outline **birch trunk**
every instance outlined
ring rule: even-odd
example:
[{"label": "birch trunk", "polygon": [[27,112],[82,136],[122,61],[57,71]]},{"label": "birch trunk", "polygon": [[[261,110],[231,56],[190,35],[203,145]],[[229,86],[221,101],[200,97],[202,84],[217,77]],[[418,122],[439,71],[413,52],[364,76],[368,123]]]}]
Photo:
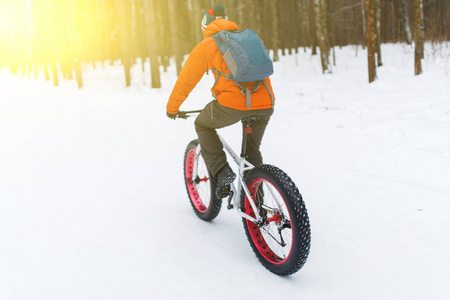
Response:
[{"label": "birch trunk", "polygon": [[318,45],[320,50],[320,54],[323,73],[331,73],[331,69],[329,61],[329,53],[328,36],[326,16],[326,4],[325,0],[314,0],[315,24],[317,36]]},{"label": "birch trunk", "polygon": [[421,60],[423,58],[424,46],[424,38],[423,15],[423,4],[422,0],[415,0],[415,29],[414,27],[415,35],[415,75],[418,75],[422,73],[422,69]]},{"label": "birch trunk", "polygon": [[407,1],[406,0],[402,0],[403,14],[405,26],[405,34],[406,40],[408,45],[412,44],[412,36],[409,21],[409,14],[408,10]]}]

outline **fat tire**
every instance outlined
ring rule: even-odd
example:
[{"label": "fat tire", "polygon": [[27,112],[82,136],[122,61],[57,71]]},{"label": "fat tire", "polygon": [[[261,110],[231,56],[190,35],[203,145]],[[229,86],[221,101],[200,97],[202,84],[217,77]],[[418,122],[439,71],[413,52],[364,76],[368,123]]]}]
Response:
[{"label": "fat tire", "polygon": [[[255,254],[264,267],[276,274],[284,276],[293,274],[302,268],[306,262],[310,251],[311,243],[311,236],[310,223],[305,204],[299,191],[295,184],[285,172],[275,166],[269,165],[259,165],[252,169],[245,178],[245,182],[252,195],[251,188],[255,189],[255,185],[259,186],[258,182],[265,182],[271,184],[277,191],[286,205],[288,211],[290,216],[292,244],[287,258],[278,260],[273,259],[267,254],[263,255],[261,251],[268,253],[263,249],[261,245],[267,246],[265,240],[261,243],[261,239],[258,235],[263,236],[259,226],[243,218],[243,226],[248,240]],[[241,210],[245,212],[247,197],[243,191],[240,204]],[[252,238],[251,230],[254,233]],[[269,197],[265,195],[261,197]],[[258,249],[257,243],[260,245]],[[273,255],[275,253],[270,251]],[[276,254],[275,257],[279,258]]]},{"label": "fat tire", "polygon": [[201,219],[206,221],[210,221],[217,217],[220,211],[222,204],[222,199],[218,199],[214,193],[216,186],[215,180],[209,171],[203,159],[198,164],[204,164],[203,169],[206,174],[202,174],[207,178],[206,182],[201,182],[208,191],[209,188],[209,193],[207,192],[201,196],[197,189],[198,185],[196,186],[190,182],[189,174],[192,174],[194,162],[195,152],[198,145],[198,140],[196,139],[190,142],[186,148],[183,163],[184,176],[186,188],[191,205],[196,215]]}]

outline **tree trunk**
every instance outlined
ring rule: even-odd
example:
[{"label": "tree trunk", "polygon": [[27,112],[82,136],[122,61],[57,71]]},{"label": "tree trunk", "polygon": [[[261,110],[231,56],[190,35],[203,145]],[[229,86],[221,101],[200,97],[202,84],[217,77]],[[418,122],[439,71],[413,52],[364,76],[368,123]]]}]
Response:
[{"label": "tree trunk", "polygon": [[[366,9],[365,0],[361,0],[361,13],[362,17],[363,31],[363,40],[366,40],[367,32],[367,26]],[[365,43],[362,43],[364,49],[365,46]]]},{"label": "tree trunk", "polygon": [[171,37],[173,52],[175,55],[175,61],[177,76],[180,72],[182,67],[183,55],[180,36],[180,28],[182,28],[179,23],[179,18],[177,14],[178,12],[177,8],[180,4],[180,0],[168,0],[168,8],[169,16],[171,27]]},{"label": "tree trunk", "polygon": [[79,88],[81,89],[83,86],[82,72],[81,65],[79,60],[75,58],[73,61],[73,67],[75,74],[78,87]]},{"label": "tree trunk", "polygon": [[144,0],[144,4],[145,14],[144,12],[145,20],[145,31],[146,35],[145,38],[147,43],[147,47],[149,52],[149,57],[151,73],[151,88],[160,88],[161,86],[160,74],[158,58],[157,53],[158,46],[158,42],[156,32],[156,26],[155,9],[154,0]]},{"label": "tree trunk", "polygon": [[312,51],[312,55],[316,55],[317,53],[317,47],[318,45],[316,28],[315,24],[314,1],[315,0],[309,0],[308,6],[309,4],[309,15],[310,33],[312,44],[311,42]]},{"label": "tree trunk", "polygon": [[374,81],[376,78],[375,52],[375,35],[374,12],[374,5],[373,0],[365,0],[367,11],[367,43],[368,63],[368,67],[369,83]]},{"label": "tree trunk", "polygon": [[381,34],[380,25],[381,27],[380,17],[381,13],[380,12],[380,0],[374,0],[374,4],[375,22],[375,43],[377,62],[377,67],[383,66],[382,62],[381,49],[381,40],[380,38]]},{"label": "tree trunk", "polygon": [[302,0],[301,5],[299,8],[301,12],[301,14],[303,21],[301,25],[300,24],[302,39],[301,41],[305,51],[306,53],[306,47],[311,45],[312,44],[310,41],[309,34],[310,30],[308,12],[307,7],[308,9],[308,5],[306,0]]},{"label": "tree trunk", "polygon": [[320,54],[323,73],[331,73],[331,68],[329,62],[329,50],[327,25],[326,16],[326,4],[325,0],[314,0],[314,4],[315,20],[317,36],[318,43],[320,50]]},{"label": "tree trunk", "polygon": [[[234,0],[234,4],[236,9],[234,13],[235,13],[234,17],[235,21],[241,29],[245,28],[247,24],[246,23],[244,18],[243,17],[245,10],[245,1],[239,0]],[[269,1],[273,2],[277,2],[275,1],[273,1],[269,0]],[[212,6],[208,8],[212,8],[214,6]]]},{"label": "tree trunk", "polygon": [[443,35],[443,39],[450,40],[450,24],[449,20],[450,16],[449,4],[448,1],[444,1],[443,4],[443,10],[442,8],[443,14],[443,19],[444,17],[443,26],[443,31],[444,29]]},{"label": "tree trunk", "polygon": [[330,37],[328,42],[329,46],[329,47],[332,51],[333,64],[334,66],[336,65],[335,46],[336,41],[335,40],[335,31],[334,20],[333,15],[331,11],[331,7],[330,0],[327,0],[326,4],[327,14],[326,12],[327,18],[327,27],[329,28],[328,32]]},{"label": "tree trunk", "polygon": [[128,27],[130,23],[128,16],[129,16],[129,9],[128,4],[129,4],[127,0],[115,0],[116,8],[115,12],[117,17],[118,23],[119,34],[120,44],[122,63],[124,67],[125,75],[125,82],[127,87],[131,85],[131,76],[130,72],[131,66],[131,61],[130,40],[129,35],[130,31]]},{"label": "tree trunk", "polygon": [[52,72],[53,78],[53,82],[54,86],[59,86],[58,71],[56,62],[52,62],[51,65]]},{"label": "tree trunk", "polygon": [[278,16],[277,1],[269,0],[270,4],[271,20],[272,24],[271,29],[271,46],[274,52],[273,57],[273,61],[277,61],[279,60],[278,53],[278,39],[279,41],[278,32]]},{"label": "tree trunk", "polygon": [[422,0],[415,0],[415,25],[414,29],[415,33],[415,75],[418,75],[422,73],[422,69],[421,60],[424,56],[424,38],[423,15],[423,4]]},{"label": "tree trunk", "polygon": [[193,33],[194,45],[200,42],[203,38],[201,28],[201,22],[206,9],[200,5],[199,6],[198,0],[191,0],[192,9],[191,18],[192,27]]},{"label": "tree trunk", "polygon": [[405,35],[407,44],[410,45],[412,42],[412,38],[410,26],[409,21],[409,15],[407,3],[407,0],[402,0],[403,14],[405,26]]},{"label": "tree trunk", "polygon": [[49,81],[50,80],[50,76],[48,68],[48,64],[46,63],[45,62],[43,66],[44,68],[44,72],[45,80]]}]

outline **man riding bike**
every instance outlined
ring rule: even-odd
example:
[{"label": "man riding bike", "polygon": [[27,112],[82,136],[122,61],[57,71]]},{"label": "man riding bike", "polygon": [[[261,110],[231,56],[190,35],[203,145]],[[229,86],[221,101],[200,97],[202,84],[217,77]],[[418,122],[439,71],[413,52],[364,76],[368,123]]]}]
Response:
[{"label": "man riding bike", "polygon": [[201,79],[204,73],[212,69],[221,73],[213,72],[217,82],[211,90],[214,100],[207,104],[195,121],[195,127],[204,158],[210,171],[216,180],[217,186],[216,194],[217,198],[223,198],[228,190],[230,184],[237,177],[228,164],[222,144],[215,129],[226,127],[236,123],[249,116],[261,116],[252,127],[252,133],[248,135],[246,159],[255,166],[263,163],[260,151],[261,141],[266,127],[273,112],[273,92],[270,79],[266,78],[265,83],[255,90],[255,83],[251,82],[242,84],[251,91],[251,104],[248,108],[247,98],[240,87],[233,81],[224,76],[219,75],[220,73],[231,74],[212,35],[224,30],[231,31],[238,31],[239,27],[236,23],[229,21],[224,6],[220,4],[206,12],[201,24],[204,38],[192,51],[186,61],[178,77],[177,81],[169,98],[166,109],[168,118],[175,119],[181,105]]}]

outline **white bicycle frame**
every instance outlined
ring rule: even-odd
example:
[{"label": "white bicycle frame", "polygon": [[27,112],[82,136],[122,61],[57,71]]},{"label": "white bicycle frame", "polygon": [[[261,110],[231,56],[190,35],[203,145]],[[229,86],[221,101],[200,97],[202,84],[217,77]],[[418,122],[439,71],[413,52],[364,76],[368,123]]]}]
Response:
[{"label": "white bicycle frame", "polygon": [[[233,200],[233,207],[240,216],[256,224],[260,223],[262,219],[258,212],[258,210],[252,197],[244,181],[243,177],[244,171],[250,170],[255,167],[242,157],[238,156],[234,151],[218,133],[218,135],[221,141],[226,152],[231,156],[238,167],[238,175],[237,188],[234,183],[234,182],[230,184]],[[242,189],[243,189],[255,214],[255,218],[241,211],[240,206],[240,201],[241,193]],[[199,143],[196,149],[196,154],[195,158],[193,171],[192,178],[196,178],[198,174],[198,165],[201,148]]]}]

